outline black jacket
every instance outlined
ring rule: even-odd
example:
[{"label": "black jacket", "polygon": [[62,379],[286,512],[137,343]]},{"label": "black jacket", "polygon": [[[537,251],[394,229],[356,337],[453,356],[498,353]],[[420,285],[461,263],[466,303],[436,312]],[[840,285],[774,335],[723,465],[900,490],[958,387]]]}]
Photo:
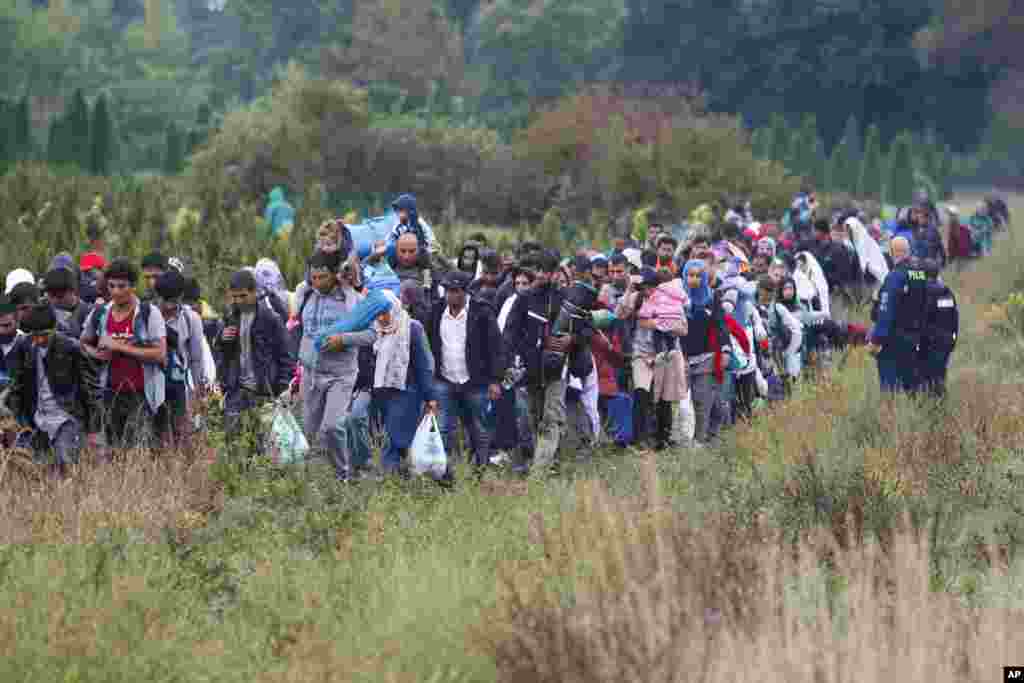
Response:
[{"label": "black jacket", "polygon": [[[44,365],[51,390],[59,407],[73,417],[83,421],[87,414],[86,392],[80,379],[84,371],[85,360],[81,353],[78,340],[57,332],[51,339]],[[38,403],[37,351],[31,343],[22,343],[11,355],[18,355],[17,363],[12,377],[14,386],[9,401],[9,407],[23,424],[34,424],[34,417]]]},{"label": "black jacket", "polygon": [[855,251],[835,242],[830,242],[821,248],[816,255],[831,291],[845,288],[854,287],[861,282],[861,271],[859,259]]},{"label": "black jacket", "polygon": [[[289,353],[285,327],[276,313],[266,305],[258,305],[251,329],[253,364],[260,395],[275,398],[287,389],[294,375],[295,361]],[[213,350],[221,373],[223,389],[227,393],[237,391],[241,384],[241,365],[240,358],[241,346],[238,338],[225,342],[222,329],[215,341]],[[225,327],[238,325],[238,316],[225,320]]]},{"label": "black jacket", "polygon": [[[466,360],[471,385],[483,385],[498,384],[503,380],[506,368],[505,356],[501,334],[497,325],[495,311],[489,304],[471,297],[467,303]],[[448,304],[442,301],[435,304],[431,312],[428,330],[428,338],[435,361],[435,373],[438,378],[443,378],[443,357],[441,335],[441,321]]]},{"label": "black jacket", "polygon": [[[561,377],[565,362],[554,363],[555,356],[543,352],[544,342],[558,316],[564,300],[564,293],[551,283],[541,288],[534,288],[528,294],[519,296],[513,305],[507,318],[503,336],[505,353],[510,359],[519,354],[526,369],[526,382],[533,386],[543,385]],[[585,326],[577,336],[577,343],[568,355],[570,371],[575,377],[587,377],[593,368],[589,348],[589,340],[593,333],[592,326]]]}]

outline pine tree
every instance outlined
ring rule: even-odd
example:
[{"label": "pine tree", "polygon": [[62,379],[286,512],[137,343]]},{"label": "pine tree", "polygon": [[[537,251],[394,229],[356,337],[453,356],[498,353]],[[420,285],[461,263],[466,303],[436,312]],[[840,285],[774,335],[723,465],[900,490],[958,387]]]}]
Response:
[{"label": "pine tree", "polygon": [[14,148],[15,158],[18,160],[28,159],[32,154],[33,145],[32,140],[30,105],[27,96],[23,96],[19,102],[15,110],[13,119],[14,139]]},{"label": "pine tree", "polygon": [[63,116],[59,116],[52,119],[49,127],[47,147],[47,159],[50,164],[65,164],[68,158],[67,142],[65,132],[67,127]]},{"label": "pine tree", "polygon": [[769,150],[769,159],[777,162],[784,163],[789,154],[790,141],[791,135],[784,117],[779,114],[772,114],[770,125],[771,131],[770,140],[771,146]]},{"label": "pine tree", "polygon": [[790,156],[793,160],[794,170],[805,176],[813,178],[814,170],[817,165],[815,157],[815,149],[818,138],[816,114],[810,113],[803,116],[797,137],[798,141],[790,151]]},{"label": "pine tree", "polygon": [[752,151],[755,157],[761,160],[769,160],[772,147],[771,137],[773,132],[772,128],[768,127],[761,127],[752,131],[750,140]]},{"label": "pine tree", "polygon": [[83,170],[89,169],[91,157],[89,110],[81,89],[75,91],[69,110],[67,114],[67,124],[68,162],[76,164]]},{"label": "pine tree", "polygon": [[912,138],[909,133],[903,132],[896,137],[890,147],[888,162],[888,180],[885,194],[887,203],[902,205],[907,205],[912,201],[915,184],[912,150]]},{"label": "pine tree", "polygon": [[851,114],[847,120],[844,130],[842,140],[846,141],[848,153],[850,154],[851,166],[854,170],[851,173],[851,184],[850,191],[855,191],[856,175],[863,157],[863,142],[861,138],[860,126],[855,115]]},{"label": "pine tree", "polygon": [[826,160],[820,189],[825,192],[833,193],[840,190],[836,182],[837,171],[836,169],[838,146]]},{"label": "pine tree", "polygon": [[15,150],[15,140],[13,126],[13,112],[9,104],[6,100],[0,99],[0,165],[6,166],[7,162],[13,161],[16,157]]},{"label": "pine tree", "polygon": [[91,139],[90,161],[89,168],[93,174],[104,176],[109,175],[112,156],[112,143],[113,131],[105,95],[101,94],[94,105],[90,129]]},{"label": "pine tree", "polygon": [[175,124],[171,123],[167,128],[163,170],[166,175],[175,175],[181,171],[184,163],[184,155],[182,135]]},{"label": "pine tree", "polygon": [[880,132],[877,125],[871,125],[867,131],[864,149],[857,186],[857,195],[867,197],[880,197],[882,192],[882,159],[880,137]]}]

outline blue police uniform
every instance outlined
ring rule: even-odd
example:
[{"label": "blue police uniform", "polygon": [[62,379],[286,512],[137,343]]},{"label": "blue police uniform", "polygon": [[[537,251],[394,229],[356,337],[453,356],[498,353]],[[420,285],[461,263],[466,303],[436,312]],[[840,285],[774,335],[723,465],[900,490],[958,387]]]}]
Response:
[{"label": "blue police uniform", "polygon": [[876,357],[882,391],[915,391],[919,384],[918,359],[925,319],[927,274],[917,264],[904,262],[888,274],[880,290],[874,324],[870,339],[882,348]]},{"label": "blue police uniform", "polygon": [[923,388],[936,397],[942,397],[945,393],[946,375],[950,358],[956,344],[959,330],[959,315],[956,299],[953,293],[939,277],[930,277],[926,286],[926,313],[919,358],[920,381]]}]

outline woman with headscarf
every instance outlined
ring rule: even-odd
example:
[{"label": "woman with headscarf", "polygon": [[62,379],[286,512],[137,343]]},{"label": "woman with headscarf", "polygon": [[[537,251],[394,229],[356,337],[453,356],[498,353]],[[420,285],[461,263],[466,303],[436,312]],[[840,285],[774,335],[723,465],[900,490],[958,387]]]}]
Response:
[{"label": "woman with headscarf", "polygon": [[860,265],[863,270],[866,284],[872,289],[883,282],[889,271],[885,256],[878,242],[870,235],[862,222],[856,217],[848,217],[844,223],[849,230],[851,241],[857,253]]},{"label": "woman with headscarf", "polygon": [[687,333],[681,340],[683,354],[687,360],[689,394],[692,402],[694,417],[694,441],[698,444],[707,444],[712,437],[712,416],[716,411],[724,378],[721,352],[731,344],[721,315],[716,315],[714,298],[709,282],[708,266],[705,260],[694,259],[687,262],[683,271],[690,303],[687,308]]},{"label": "woman with headscarf", "polygon": [[433,386],[434,362],[423,326],[411,317],[398,297],[390,290],[381,290],[392,306],[379,314],[373,324],[378,336],[373,346],[374,357],[372,391],[373,412],[379,415],[388,439],[381,455],[381,469],[388,474],[398,473],[413,439],[426,403],[427,410],[436,411],[437,407]]}]

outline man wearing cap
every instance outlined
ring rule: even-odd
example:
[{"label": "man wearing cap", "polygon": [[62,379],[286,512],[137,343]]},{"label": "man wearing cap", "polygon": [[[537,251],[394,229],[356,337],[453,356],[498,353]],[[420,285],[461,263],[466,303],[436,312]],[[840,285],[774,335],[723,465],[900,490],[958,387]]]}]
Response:
[{"label": "man wearing cap", "polygon": [[47,302],[53,307],[57,322],[58,330],[77,340],[80,336],[85,320],[91,312],[92,306],[80,300],[75,276],[72,270],[65,268],[56,268],[47,272],[43,279],[43,289],[46,295]]},{"label": "man wearing cap", "polygon": [[21,423],[33,428],[31,442],[37,462],[44,462],[48,451],[52,449],[55,459],[48,463],[53,473],[63,477],[69,466],[78,463],[86,411],[86,394],[80,381],[83,370],[83,360],[78,342],[57,330],[57,321],[51,306],[37,303],[24,318],[22,325],[31,342],[25,349],[21,362],[14,376],[13,389],[8,404]]},{"label": "man wearing cap", "polygon": [[489,462],[491,435],[484,425],[485,412],[489,401],[498,401],[502,394],[501,383],[506,372],[501,334],[498,328],[494,309],[488,304],[471,297],[466,293],[473,276],[454,270],[445,279],[445,300],[436,304],[432,310],[428,335],[435,362],[435,389],[438,400],[440,428],[447,452],[454,456],[456,444],[453,439],[460,416],[472,450],[471,462],[478,471]]},{"label": "man wearing cap", "polygon": [[23,282],[14,286],[8,295],[11,303],[15,306],[17,318],[20,326],[21,321],[36,304],[40,303],[41,297],[41,293],[35,285],[28,282]]}]

